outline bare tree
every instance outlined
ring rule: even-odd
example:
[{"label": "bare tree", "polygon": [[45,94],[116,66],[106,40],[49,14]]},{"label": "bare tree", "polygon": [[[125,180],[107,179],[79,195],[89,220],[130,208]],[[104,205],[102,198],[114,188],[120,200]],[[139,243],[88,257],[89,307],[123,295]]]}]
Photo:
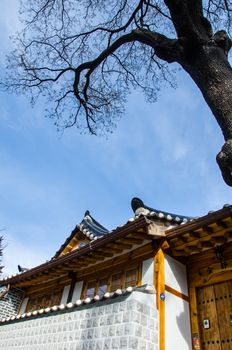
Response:
[{"label": "bare tree", "polygon": [[79,128],[87,127],[93,135],[102,129],[110,130],[118,117],[123,113],[123,109],[127,96],[131,89],[138,88],[143,91],[148,101],[154,101],[162,84],[167,83],[174,85],[172,63],[178,64],[189,74],[198,87],[216,119],[224,135],[225,143],[216,158],[226,183],[232,187],[232,71],[228,58],[228,53],[231,47],[230,35],[232,6],[230,0],[107,0],[28,0],[22,2],[21,12],[24,22],[24,29],[15,36],[15,49],[8,57],[8,76],[2,85],[8,90],[23,93],[29,93],[33,102],[41,95],[48,97],[48,115],[53,118],[59,127],[69,127],[75,125]]}]

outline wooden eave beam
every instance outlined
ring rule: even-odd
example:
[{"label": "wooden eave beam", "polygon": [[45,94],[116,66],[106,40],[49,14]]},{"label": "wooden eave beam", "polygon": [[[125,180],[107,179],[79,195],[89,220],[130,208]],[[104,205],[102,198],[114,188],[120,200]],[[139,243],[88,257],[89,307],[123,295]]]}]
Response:
[{"label": "wooden eave beam", "polygon": [[[215,248],[214,246],[212,247],[203,253],[205,254],[199,253],[201,254],[189,256],[187,260],[187,264],[192,266],[191,269],[195,271],[199,271],[200,268],[203,267],[207,269],[209,265],[216,264],[218,261],[219,265],[221,263],[216,259],[215,252]],[[223,256],[230,266],[231,266],[232,260],[232,244],[231,242],[228,244],[224,244],[223,247]]]},{"label": "wooden eave beam", "polygon": [[[210,239],[215,237],[224,236],[226,237],[226,234],[227,232],[232,230],[232,227],[226,227],[228,228],[224,229],[219,228],[212,233],[192,240],[185,244],[189,244],[199,240],[200,241],[206,241]],[[177,247],[181,249],[181,248],[184,244],[179,242],[179,239],[175,241],[176,242],[172,244],[172,239],[169,238],[168,240],[170,243],[170,245],[171,247],[176,249]],[[180,241],[182,238],[182,236],[180,236]]]},{"label": "wooden eave beam", "polygon": [[173,250],[171,250],[171,251],[173,255],[173,256],[180,257],[186,257],[190,254],[184,250],[179,251]]},{"label": "wooden eave beam", "polygon": [[217,244],[221,244],[219,245],[226,243],[227,241],[226,237],[222,236],[217,236],[219,237],[214,237],[215,245]]},{"label": "wooden eave beam", "polygon": [[[92,242],[86,246],[78,250],[74,250],[68,254],[58,257],[29,270],[21,274],[7,278],[8,279],[1,280],[1,284],[5,285],[9,283],[13,284],[17,284],[23,281],[30,279],[30,280],[34,279],[37,275],[45,270],[49,269],[58,268],[62,265],[74,258],[78,258],[83,257],[85,261],[85,256],[93,261],[97,262],[96,258],[92,260],[89,256],[92,250],[96,250],[99,248],[104,247],[112,243],[117,241],[131,233],[139,230],[146,227],[150,222],[147,218],[142,216],[134,221],[128,223],[124,226],[118,228],[109,235],[105,235],[97,240]],[[118,246],[116,243],[116,249]]]},{"label": "wooden eave beam", "polygon": [[77,269],[85,267],[86,267],[90,264],[86,264],[74,263],[70,263],[69,266],[69,270],[72,269]]},{"label": "wooden eave beam", "polygon": [[154,255],[154,251],[153,247],[151,243],[148,243],[146,246],[138,247],[134,250],[129,252],[125,252],[125,254],[117,256],[113,258],[103,262],[100,262],[94,266],[94,269],[88,269],[90,268],[82,269],[78,274],[78,278],[83,280],[84,276],[92,276],[88,278],[90,279],[94,279],[96,271],[100,272],[101,271],[105,273],[107,271],[113,271],[113,269],[120,265],[125,266],[129,263],[133,261],[137,261],[142,259],[144,260],[149,258],[153,256]]},{"label": "wooden eave beam", "polygon": [[[118,247],[116,244],[110,244],[108,245],[104,248],[108,250],[106,251],[112,252],[114,254],[119,254],[123,252],[123,249]],[[103,248],[97,250],[102,251],[102,249],[105,249]]]},{"label": "wooden eave beam", "polygon": [[192,232],[186,233],[180,238],[185,242],[187,243],[192,241],[193,240],[200,238],[200,233],[198,232],[194,232],[196,231]]},{"label": "wooden eave beam", "polygon": [[225,221],[221,220],[217,221],[216,224],[217,226],[222,228],[225,229],[229,227],[229,226]]},{"label": "wooden eave beam", "polygon": [[203,248],[209,249],[214,247],[215,241],[211,242],[213,241],[208,240],[208,241],[201,242],[201,245],[203,249],[205,249]]},{"label": "wooden eave beam", "polygon": [[144,229],[140,231],[138,230],[139,231],[134,231],[128,234],[127,237],[128,238],[133,238],[138,239],[136,238],[141,239],[142,237],[142,240],[144,236],[147,236],[147,228],[145,231]]},{"label": "wooden eave beam", "polygon": [[138,245],[143,243],[144,239],[139,239],[127,237],[128,238],[123,239],[123,243],[134,244],[138,244]]},{"label": "wooden eave beam", "polygon": [[70,264],[61,268],[61,271],[63,271],[67,273],[72,271],[73,269],[77,269],[85,266],[82,265],[81,267],[79,264],[79,267],[76,263],[75,265]]},{"label": "wooden eave beam", "polygon": [[71,241],[66,247],[66,249],[70,250],[71,249],[73,248],[73,244],[72,246]]},{"label": "wooden eave beam", "polygon": [[114,242],[116,243],[111,246],[115,247],[113,246],[120,248],[124,250],[130,250],[132,248],[132,244],[127,244],[120,241],[118,242]]},{"label": "wooden eave beam", "polygon": [[202,231],[206,233],[207,234],[212,234],[214,232],[213,228],[209,226],[204,226],[206,227],[202,227],[201,230]]},{"label": "wooden eave beam", "polygon": [[198,240],[192,241],[180,246],[172,246],[170,241],[171,249],[172,253],[177,256],[186,255],[190,255],[198,253],[202,251],[202,250],[209,249],[214,247],[218,244],[222,245],[227,243],[227,242],[231,237],[228,232],[227,236],[224,231],[221,235],[218,235],[218,231],[211,236],[203,237]]},{"label": "wooden eave beam", "polygon": [[199,229],[198,231],[194,230],[196,231],[192,231],[183,235],[184,236],[189,236],[190,240],[191,238],[193,239],[200,238],[202,233]]},{"label": "wooden eave beam", "polygon": [[121,249],[114,249],[108,246],[107,247],[99,249],[98,248],[98,252],[103,253],[105,253],[106,250],[109,255],[111,253],[113,257],[115,254],[121,253],[124,251]]},{"label": "wooden eave beam", "polygon": [[185,224],[168,230],[166,231],[166,235],[168,239],[173,239],[174,237],[178,237],[187,232],[189,232],[200,229],[200,228],[205,227],[218,221],[222,220],[226,220],[227,218],[231,218],[232,212],[232,206],[231,206],[221,209],[216,212],[212,213],[200,218],[196,219]]},{"label": "wooden eave beam", "polygon": [[[17,284],[17,286],[24,287],[26,286],[37,285],[37,284],[45,282],[47,280],[37,278],[36,279],[32,279],[21,282]],[[52,279],[57,279],[55,278],[54,278]]]},{"label": "wooden eave beam", "polygon": [[93,252],[91,256],[93,256],[97,258],[96,261],[102,260],[102,261],[107,257],[103,256],[104,255],[96,252]]},{"label": "wooden eave beam", "polygon": [[191,255],[192,254],[196,254],[202,251],[203,250],[199,247],[198,247],[194,246],[196,247],[191,247],[191,249],[187,250],[187,253]]},{"label": "wooden eave beam", "polygon": [[71,267],[77,266],[75,267],[82,267],[80,268],[85,267],[89,266],[89,263],[82,261],[84,262],[81,261],[77,261],[79,262],[73,262],[71,265]]},{"label": "wooden eave beam", "polygon": [[87,266],[85,267],[90,266],[88,265],[94,261],[91,259],[91,262],[85,259],[80,259],[82,260],[78,261],[78,263],[81,267],[83,264],[83,267]]},{"label": "wooden eave beam", "polygon": [[102,250],[100,250],[98,249],[96,253],[93,255],[100,256],[101,256],[105,258],[110,258],[114,256],[114,254],[110,252],[108,252],[107,248],[106,251]]},{"label": "wooden eave beam", "polygon": [[84,261],[88,263],[89,264],[95,264],[97,261],[97,259],[95,259],[91,258],[89,255],[85,257]]},{"label": "wooden eave beam", "polygon": [[71,240],[70,242],[78,243],[81,238],[80,237],[79,241],[75,235]]},{"label": "wooden eave beam", "polygon": [[232,239],[232,230],[230,230],[226,232],[224,236],[225,236],[228,242],[230,242]]}]

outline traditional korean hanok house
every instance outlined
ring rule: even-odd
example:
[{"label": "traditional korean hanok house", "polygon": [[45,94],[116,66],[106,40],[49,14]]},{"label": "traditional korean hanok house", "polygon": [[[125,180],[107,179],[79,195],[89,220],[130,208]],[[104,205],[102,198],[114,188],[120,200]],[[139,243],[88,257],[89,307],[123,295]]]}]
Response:
[{"label": "traditional korean hanok house", "polygon": [[175,349],[186,350],[195,349],[232,350],[232,207],[229,206],[200,218],[193,219],[158,211],[143,204],[141,200],[134,198],[131,205],[136,215],[123,225],[110,232],[101,225],[87,211],[83,220],[74,230],[50,261],[24,272],[1,280],[0,305],[0,349],[47,350],[81,349],[95,350],[112,349],[171,350]]}]

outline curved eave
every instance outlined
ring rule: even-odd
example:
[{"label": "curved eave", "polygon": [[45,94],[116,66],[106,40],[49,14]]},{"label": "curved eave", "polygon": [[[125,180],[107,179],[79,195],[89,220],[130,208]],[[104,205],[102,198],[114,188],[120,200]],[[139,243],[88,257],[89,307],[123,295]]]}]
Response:
[{"label": "curved eave", "polygon": [[228,243],[232,241],[232,206],[226,206],[219,210],[214,212],[210,212],[206,215],[180,226],[169,229],[166,230],[166,236],[169,243],[170,248],[174,256],[188,256],[199,253],[203,251],[208,250],[214,248],[218,245],[222,245]]},{"label": "curved eave", "polygon": [[70,235],[60,247],[56,252],[53,258],[58,258],[59,256],[63,251],[66,247],[71,241],[78,232],[80,232],[80,231],[78,227],[79,226],[76,226],[73,231],[72,231]]},{"label": "curved eave", "polygon": [[[128,223],[121,227],[119,227],[110,233],[96,240],[91,242],[87,245],[58,258],[54,258],[49,261],[27,271],[4,279],[0,281],[0,285],[5,285],[9,284],[14,285],[22,284],[22,282],[29,281],[37,279],[38,281],[43,280],[55,279],[60,275],[60,271],[65,271],[66,274],[72,269],[74,264],[77,269],[89,266],[96,263],[100,260],[104,260],[104,255],[109,256],[110,254],[106,252],[111,243],[116,251],[118,245],[123,252],[123,245],[128,248],[128,241],[135,243],[137,239],[138,244],[147,239],[146,234],[147,230],[145,229],[149,226],[150,222],[145,216],[142,216],[137,219]],[[136,238],[133,237],[134,234],[138,234]],[[101,248],[104,248],[105,253],[103,253]],[[127,243],[123,243],[126,238]],[[127,238],[128,235],[132,237]]]},{"label": "curved eave", "polygon": [[88,211],[87,211],[81,223],[76,226],[69,236],[61,246],[55,254],[53,258],[57,258],[63,253],[65,249],[76,235],[81,235],[85,238],[90,241],[97,239],[102,236],[109,233],[109,231],[104,227],[90,215]]},{"label": "curved eave", "polygon": [[194,219],[193,217],[180,215],[175,214],[159,210],[146,205],[143,202],[140,198],[134,197],[131,202],[131,205],[133,210],[136,216],[139,213],[143,213],[149,217],[150,216],[156,217],[159,220],[163,220],[161,221],[166,222],[176,224],[181,224],[186,223],[193,220]]}]

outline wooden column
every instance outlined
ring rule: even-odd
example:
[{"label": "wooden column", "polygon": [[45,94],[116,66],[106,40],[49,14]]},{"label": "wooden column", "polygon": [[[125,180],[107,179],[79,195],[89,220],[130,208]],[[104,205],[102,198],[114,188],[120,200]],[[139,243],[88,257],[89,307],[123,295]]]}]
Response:
[{"label": "wooden column", "polygon": [[164,254],[162,250],[163,249],[159,249],[154,259],[155,279],[156,296],[157,308],[159,312],[159,350],[165,350],[165,300],[162,300],[161,295],[165,296],[165,280],[164,259]]}]

